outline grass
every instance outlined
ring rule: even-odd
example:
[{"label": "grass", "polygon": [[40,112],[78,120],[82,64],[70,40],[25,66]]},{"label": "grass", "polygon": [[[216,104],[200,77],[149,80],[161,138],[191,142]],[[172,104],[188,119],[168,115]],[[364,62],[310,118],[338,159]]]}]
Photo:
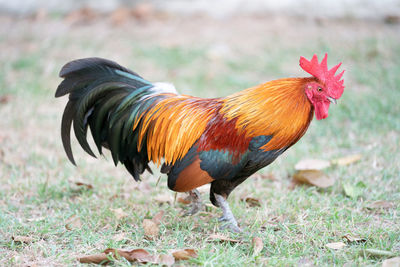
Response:
[{"label": "grass", "polygon": [[[363,253],[364,249],[373,248],[400,254],[400,181],[399,177],[400,109],[398,102],[400,98],[400,39],[394,34],[398,27],[362,22],[343,22],[325,21],[324,27],[296,20],[297,29],[261,20],[238,19],[237,23],[230,21],[213,21],[232,35],[223,35],[212,27],[204,31],[210,21],[203,19],[185,22],[189,25],[178,33],[177,40],[165,40],[159,37],[167,29],[176,29],[173,18],[159,26],[157,21],[142,25],[143,29],[133,30],[127,26],[114,27],[100,21],[89,25],[71,26],[58,18],[35,22],[3,18],[4,26],[13,25],[14,33],[2,32],[0,47],[0,95],[10,95],[9,102],[0,104],[0,254],[0,265],[78,265],[77,256],[99,253],[107,248],[144,248],[153,253],[165,253],[172,249],[191,247],[197,250],[199,257],[183,263],[187,265],[224,266],[285,266],[313,264],[319,266],[345,265],[354,266],[378,265],[386,258],[373,257]],[[328,120],[314,121],[301,141],[261,172],[273,174],[274,181],[255,175],[237,188],[229,199],[233,211],[246,234],[237,235],[224,231],[227,236],[241,239],[242,243],[227,243],[209,242],[208,237],[218,231],[220,211],[210,206],[203,213],[190,217],[181,216],[185,208],[181,203],[156,200],[162,196],[174,197],[174,193],[166,189],[166,176],[158,183],[159,174],[145,176],[141,184],[135,183],[121,167],[115,169],[109,156],[96,160],[89,157],[74,143],[78,169],[68,162],[62,148],[59,132],[61,116],[66,99],[54,99],[53,94],[58,83],[57,72],[64,63],[73,58],[97,55],[114,59],[142,74],[146,79],[172,81],[180,92],[206,97],[222,96],[273,78],[304,76],[297,62],[299,55],[321,54],[327,50],[330,64],[341,59],[347,71],[345,76],[346,90],[339,104],[331,108]],[[325,172],[337,182],[326,190],[304,185],[289,189],[295,163],[304,158],[333,159],[355,153],[362,153],[362,160],[352,165],[328,168]],[[152,217],[161,210],[166,211],[160,227],[160,235],[154,240],[146,240],[141,224],[143,219]],[[366,242],[349,244],[343,249],[334,251],[325,247],[327,243],[343,241],[342,236],[348,233],[362,237]],[[366,185],[360,197],[354,199],[344,196],[343,183],[354,185],[361,181]],[[254,236],[262,238],[264,246],[260,254],[254,257],[251,241]],[[370,209],[371,202],[383,200],[396,204],[389,209]],[[260,199],[261,207],[250,207],[240,199],[243,195]],[[82,223],[71,230],[65,228],[73,214]],[[27,244],[13,241],[12,236],[29,236],[33,241]],[[128,215],[118,220],[113,211],[120,208]],[[94,189],[86,189],[75,185],[76,180],[92,185]],[[125,260],[115,261],[116,266],[129,265]],[[203,199],[208,203],[208,194],[204,188]],[[281,28],[281,34],[275,35],[276,26]],[[253,28],[254,38],[246,31]],[[193,27],[199,31],[193,34]]]}]

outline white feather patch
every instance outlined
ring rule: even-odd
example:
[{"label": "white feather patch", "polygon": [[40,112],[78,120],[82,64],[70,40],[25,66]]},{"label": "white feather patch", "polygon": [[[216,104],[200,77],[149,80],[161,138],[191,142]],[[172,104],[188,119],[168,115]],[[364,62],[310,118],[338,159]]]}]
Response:
[{"label": "white feather patch", "polygon": [[174,85],[170,83],[162,82],[157,82],[152,84],[155,86],[151,89],[161,93],[169,93],[178,94],[178,93]]}]

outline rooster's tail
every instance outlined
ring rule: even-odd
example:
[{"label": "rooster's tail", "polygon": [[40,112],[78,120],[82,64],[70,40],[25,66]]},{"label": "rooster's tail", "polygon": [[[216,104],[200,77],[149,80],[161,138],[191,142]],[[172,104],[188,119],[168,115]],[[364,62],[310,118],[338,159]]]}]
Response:
[{"label": "rooster's tail", "polygon": [[89,125],[95,143],[101,155],[103,147],[110,149],[115,165],[120,160],[136,180],[140,180],[139,176],[146,169],[150,171],[148,163],[147,149],[138,148],[138,127],[133,131],[134,122],[139,119],[141,114],[163,98],[158,87],[131,71],[111,61],[99,58],[87,58],[72,61],[66,64],[61,70],[59,75],[64,79],[58,87],[55,96],[59,97],[69,94],[69,99],[63,114],[61,130],[62,141],[67,155],[70,161],[75,164],[70,141],[70,135],[72,123],[76,138],[83,149],[90,155],[95,156],[87,141],[87,130]]}]

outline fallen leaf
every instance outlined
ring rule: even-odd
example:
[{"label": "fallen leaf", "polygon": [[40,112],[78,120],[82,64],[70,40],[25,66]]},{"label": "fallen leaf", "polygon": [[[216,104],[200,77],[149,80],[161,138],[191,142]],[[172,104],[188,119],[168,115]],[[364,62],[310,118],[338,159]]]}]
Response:
[{"label": "fallen leaf", "polygon": [[97,17],[97,13],[92,9],[87,7],[83,7],[83,8],[76,10],[73,11],[66,16],[65,19],[68,23],[72,24],[76,24],[87,23],[92,21]]},{"label": "fallen leaf", "polygon": [[302,183],[310,184],[321,188],[326,188],[333,185],[336,181],[332,178],[331,178],[326,175],[321,171],[317,170],[301,170],[303,171],[298,171],[293,175],[293,179],[295,182]]},{"label": "fallen leaf", "polygon": [[261,200],[251,197],[245,197],[241,198],[241,200],[247,203],[249,207],[259,207],[261,206],[260,201]]},{"label": "fallen leaf", "polygon": [[154,12],[154,8],[153,4],[149,3],[138,3],[132,11],[133,16],[137,19],[140,20],[144,21],[147,20],[153,16]]},{"label": "fallen leaf", "polygon": [[143,249],[136,249],[129,251],[115,249],[111,249],[109,248],[103,252],[107,254],[111,253],[115,256],[113,257],[119,257],[117,256],[123,257],[129,261],[135,261],[143,263],[157,263],[155,256],[151,255],[149,252]]},{"label": "fallen leaf", "polygon": [[387,259],[382,262],[382,267],[400,267],[400,257],[396,257],[388,259]]},{"label": "fallen leaf", "polygon": [[378,200],[378,201],[373,202],[366,208],[373,209],[387,209],[394,208],[394,206],[395,206],[393,202],[386,201],[382,200]]},{"label": "fallen leaf", "polygon": [[345,243],[341,242],[332,242],[334,243],[329,243],[325,245],[327,247],[331,249],[338,250],[342,249],[347,246]]},{"label": "fallen leaf", "polygon": [[362,254],[368,255],[374,257],[392,257],[396,256],[393,252],[389,251],[374,249],[366,249],[362,251],[364,253]]},{"label": "fallen leaf", "polygon": [[155,215],[153,216],[152,220],[155,224],[159,225],[162,220],[162,219],[164,215],[164,211],[161,211],[159,212]]},{"label": "fallen leaf", "polygon": [[256,256],[261,252],[264,246],[263,241],[262,239],[258,237],[254,237],[252,240],[253,251],[253,255]]},{"label": "fallen leaf", "polygon": [[78,186],[84,187],[89,190],[93,189],[93,186],[91,184],[87,184],[82,182],[76,182],[74,183]]},{"label": "fallen leaf", "polygon": [[361,154],[353,154],[355,155],[350,155],[345,157],[339,158],[332,160],[331,161],[331,162],[333,165],[344,166],[352,164],[360,160],[361,160],[362,156]]},{"label": "fallen leaf", "polygon": [[114,25],[120,25],[127,22],[132,16],[132,13],[130,9],[126,8],[118,8],[112,12],[110,17],[111,21]]},{"label": "fallen leaf", "polygon": [[28,244],[33,242],[33,238],[28,236],[12,236],[12,240],[15,242],[24,243]]},{"label": "fallen leaf", "polygon": [[159,228],[157,224],[152,220],[148,219],[144,219],[142,224],[143,230],[144,228],[144,233],[146,237],[147,238],[151,240],[152,240],[158,236],[159,232]]},{"label": "fallen leaf", "polygon": [[107,248],[103,253],[80,257],[79,260],[80,263],[92,263],[97,264],[109,262],[108,254],[111,254],[114,258],[118,259],[118,258],[122,257],[131,262],[149,263],[156,264],[158,263],[156,256],[152,255],[147,251],[143,249],[136,249],[129,251],[122,250],[110,248]]},{"label": "fallen leaf", "polygon": [[387,24],[399,24],[400,22],[400,16],[396,15],[388,15],[384,17],[384,22]]},{"label": "fallen leaf", "polygon": [[241,241],[237,239],[233,239],[217,233],[218,234],[211,234],[207,239],[211,241],[228,242],[234,243],[238,243],[241,242]]},{"label": "fallen leaf", "polygon": [[67,219],[65,227],[68,230],[80,229],[82,227],[82,223],[80,219],[80,218],[75,215],[73,215]]},{"label": "fallen leaf", "polygon": [[106,254],[104,253],[100,253],[102,254],[96,254],[85,256],[83,256],[79,258],[78,259],[80,263],[86,263],[91,264],[89,263],[98,264],[103,264],[109,262],[109,260]]},{"label": "fallen leaf", "polygon": [[362,182],[361,181],[354,185],[348,183],[344,183],[343,185],[343,188],[346,196],[348,196],[354,199],[355,199],[362,195],[364,190],[366,187],[366,185]]},{"label": "fallen leaf", "polygon": [[7,95],[7,94],[5,95],[0,95],[0,104],[5,104],[9,103],[9,102],[11,99],[11,95]]},{"label": "fallen leaf", "polygon": [[176,261],[183,260],[187,260],[191,258],[196,258],[198,256],[196,251],[193,249],[182,249],[184,250],[179,250],[172,253],[172,254]]},{"label": "fallen leaf", "polygon": [[301,171],[302,170],[321,170],[330,167],[331,163],[329,161],[318,159],[306,159],[299,161],[295,166],[295,170]]},{"label": "fallen leaf", "polygon": [[123,208],[119,208],[115,209],[110,209],[114,214],[117,219],[118,220],[119,220],[128,216],[128,214],[121,209]]},{"label": "fallen leaf", "polygon": [[190,198],[186,197],[188,198],[184,198],[180,197],[177,199],[178,203],[180,203],[186,205],[190,204],[191,202]]},{"label": "fallen leaf", "polygon": [[175,263],[175,259],[174,256],[165,254],[163,254],[159,256],[158,260],[158,264],[162,265],[171,266]]},{"label": "fallen leaf", "polygon": [[351,243],[355,242],[355,243],[359,242],[360,243],[368,241],[364,238],[362,238],[356,235],[349,234],[345,234],[343,237],[347,242]]}]

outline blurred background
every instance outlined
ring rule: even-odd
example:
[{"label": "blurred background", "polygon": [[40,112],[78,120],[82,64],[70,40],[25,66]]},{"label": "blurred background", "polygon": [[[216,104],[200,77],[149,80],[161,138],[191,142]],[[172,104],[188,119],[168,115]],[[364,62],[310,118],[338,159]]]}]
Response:
[{"label": "blurred background", "polygon": [[[355,231],[368,238],[369,246],[400,252],[399,206],[395,205],[378,213],[365,209],[368,203],[382,200],[399,204],[400,112],[400,0],[339,0],[335,1],[289,0],[272,1],[262,0],[171,0],[167,1],[89,0],[62,1],[50,0],[0,0],[0,236],[0,265],[61,265],[76,264],[75,256],[90,250],[100,251],[108,246],[143,246],[143,236],[130,236],[130,241],[109,241],[120,230],[109,211],[122,206],[130,214],[122,228],[135,235],[135,221],[160,208],[158,203],[147,199],[167,194],[164,176],[159,187],[138,187],[121,167],[115,169],[110,158],[96,160],[83,153],[76,141],[73,146],[79,168],[75,168],[67,161],[61,142],[59,129],[66,98],[54,99],[55,89],[61,81],[57,74],[65,63],[74,59],[93,56],[107,58],[133,70],[150,81],[167,81],[173,83],[180,93],[208,97],[220,97],[276,78],[308,76],[298,65],[299,56],[310,58],[315,53],[320,57],[327,52],[329,67],[342,61],[346,90],[338,105],[331,107],[329,119],[313,122],[302,140],[261,173],[266,173],[275,179],[254,178],[247,181],[233,193],[231,200],[239,221],[245,224],[247,219],[259,218],[260,226],[263,218],[278,217],[282,224],[302,225],[303,233],[319,232],[318,238],[310,237],[301,245],[297,245],[297,232],[290,227],[280,232],[265,232],[271,242],[268,248],[270,264],[295,265],[304,255],[317,265],[342,265],[352,260],[361,266],[378,263],[376,259],[356,256],[355,248],[333,254],[318,251],[334,232]],[[337,181],[328,191],[290,187],[293,165],[304,157],[330,160],[353,154],[361,155],[361,161],[349,167],[330,168],[327,173]],[[201,232],[194,234],[189,226],[178,226],[172,218],[165,228],[171,239],[144,245],[167,249],[170,243],[197,244],[205,239]],[[201,246],[205,255],[221,255],[214,263],[246,264],[255,262],[243,248]],[[246,210],[239,197],[250,194],[263,200],[265,205],[257,209]],[[72,231],[65,231],[65,222],[71,215],[81,217],[83,227]],[[17,245],[10,237],[15,234],[32,236],[36,241],[29,245]],[[343,185],[360,185],[356,199],[345,197]],[[95,188],[87,191],[77,190],[75,181],[83,181]],[[180,239],[172,230],[182,227],[192,234]],[[156,175],[143,180],[153,186],[158,182]],[[178,212],[173,209],[165,216],[176,217]],[[308,218],[297,215],[306,211]]]}]

